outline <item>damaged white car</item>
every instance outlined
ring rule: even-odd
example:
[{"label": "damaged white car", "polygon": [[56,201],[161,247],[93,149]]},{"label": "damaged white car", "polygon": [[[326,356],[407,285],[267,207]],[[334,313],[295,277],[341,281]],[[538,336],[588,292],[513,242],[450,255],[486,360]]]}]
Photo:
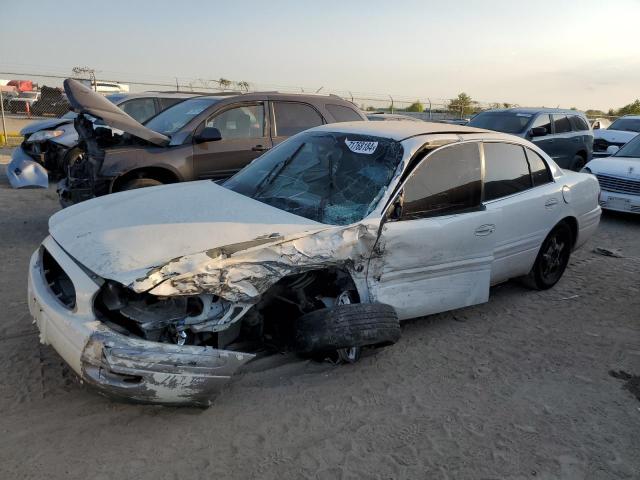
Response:
[{"label": "damaged white car", "polygon": [[399,321],[488,301],[490,285],[523,276],[532,287],[543,289],[553,286],[565,271],[571,251],[585,242],[599,224],[598,185],[594,176],[560,170],[550,158],[531,143],[518,137],[461,126],[418,122],[357,122],[321,126],[298,134],[260,157],[221,186],[211,181],[174,184],[119,193],[81,203],[51,217],[50,234],[32,257],[29,273],[29,306],[41,332],[41,341],[52,345],[83,380],[110,396],[146,402],[207,405],[224,383],[259,351],[293,351],[354,362],[363,348],[389,345],[400,339]]}]

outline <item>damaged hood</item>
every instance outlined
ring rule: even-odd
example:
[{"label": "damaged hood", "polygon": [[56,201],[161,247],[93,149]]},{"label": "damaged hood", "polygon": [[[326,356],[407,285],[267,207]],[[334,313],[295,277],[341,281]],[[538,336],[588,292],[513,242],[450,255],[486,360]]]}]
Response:
[{"label": "damaged hood", "polygon": [[183,183],[126,191],[90,200],[60,211],[51,217],[49,223],[50,234],[61,247],[81,264],[101,277],[129,286],[153,269],[164,265],[183,256],[198,252],[227,251],[231,252],[280,241],[284,236],[327,229],[331,227],[300,217],[233,192],[210,181]]},{"label": "damaged hood", "polygon": [[149,129],[145,127],[127,114],[102,95],[95,92],[76,80],[70,79],[64,80],[64,87],[68,100],[74,111],[78,113],[86,113],[94,117],[102,119],[105,124],[111,127],[121,130],[158,146],[165,146],[169,144],[170,138],[162,134]]},{"label": "damaged hood", "polygon": [[42,130],[52,130],[62,125],[73,123],[73,119],[63,118],[57,118],[53,119],[50,119],[33,122],[28,125],[21,130],[20,133],[21,136],[29,135]]}]

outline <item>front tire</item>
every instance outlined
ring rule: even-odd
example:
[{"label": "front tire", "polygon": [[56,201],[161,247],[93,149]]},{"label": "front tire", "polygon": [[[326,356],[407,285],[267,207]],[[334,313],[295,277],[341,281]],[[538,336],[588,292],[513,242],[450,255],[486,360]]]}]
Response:
[{"label": "front tire", "polygon": [[573,242],[573,235],[570,227],[565,223],[559,223],[549,234],[546,238],[541,247],[533,267],[531,271],[525,279],[525,284],[532,288],[540,290],[545,290],[554,286],[561,278],[568,264],[570,257],[571,249]]},{"label": "front tire", "polygon": [[322,354],[329,352],[337,352],[341,361],[351,363],[358,361],[360,347],[377,347],[390,345],[397,342],[400,337],[400,327],[396,312],[390,305],[382,304],[344,304],[309,312],[296,320],[296,346],[299,353]]}]

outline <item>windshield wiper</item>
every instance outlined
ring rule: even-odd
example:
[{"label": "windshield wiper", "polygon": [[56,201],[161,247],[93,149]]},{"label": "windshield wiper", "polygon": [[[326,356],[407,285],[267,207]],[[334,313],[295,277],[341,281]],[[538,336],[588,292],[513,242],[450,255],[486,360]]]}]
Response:
[{"label": "windshield wiper", "polygon": [[258,197],[260,193],[262,193],[263,189],[272,183],[277,177],[290,163],[297,155],[305,144],[306,143],[302,143],[295,151],[282,162],[278,164],[274,165],[264,178],[257,186],[254,194],[252,198]]}]

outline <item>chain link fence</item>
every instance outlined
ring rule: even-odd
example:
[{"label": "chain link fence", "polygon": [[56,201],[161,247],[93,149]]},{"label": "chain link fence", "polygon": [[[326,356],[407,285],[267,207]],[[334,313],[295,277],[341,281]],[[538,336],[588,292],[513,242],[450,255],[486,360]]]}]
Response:
[{"label": "chain link fence", "polygon": [[119,94],[130,94],[148,91],[163,92],[196,92],[206,94],[235,91],[239,93],[262,91],[276,91],[284,93],[308,93],[335,94],[353,103],[366,112],[383,112],[407,115],[428,121],[464,121],[480,111],[492,108],[500,108],[518,105],[506,103],[474,101],[470,104],[460,105],[450,99],[436,98],[418,98],[410,96],[367,93],[326,89],[322,87],[314,89],[293,86],[269,85],[222,79],[214,80],[194,78],[165,77],[131,81],[125,79],[105,80],[97,79],[94,71],[84,68],[71,75],[34,73],[14,71],[0,72],[0,79],[11,79],[20,78],[29,80],[0,80],[2,122],[0,133],[0,145],[14,145],[20,143],[19,131],[33,120],[58,118],[66,114],[70,108],[62,87],[65,78],[75,77],[89,87],[104,95]]}]

